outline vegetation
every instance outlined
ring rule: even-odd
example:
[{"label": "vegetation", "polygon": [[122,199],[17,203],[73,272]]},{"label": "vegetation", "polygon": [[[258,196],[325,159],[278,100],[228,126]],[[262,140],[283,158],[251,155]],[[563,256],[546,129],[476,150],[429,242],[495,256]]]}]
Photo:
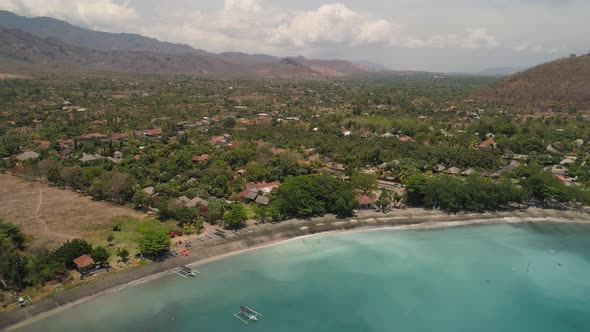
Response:
[{"label": "vegetation", "polygon": [[171,244],[170,239],[164,231],[158,231],[152,230],[145,233],[144,236],[139,239],[138,242],[140,253],[144,256],[148,258],[155,259],[161,258],[169,249]]}]

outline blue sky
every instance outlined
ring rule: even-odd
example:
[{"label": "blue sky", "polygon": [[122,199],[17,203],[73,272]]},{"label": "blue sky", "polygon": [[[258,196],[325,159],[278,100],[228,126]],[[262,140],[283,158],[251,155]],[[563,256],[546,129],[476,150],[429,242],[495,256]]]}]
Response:
[{"label": "blue sky", "polygon": [[194,47],[216,52],[239,51],[250,53],[265,53],[279,56],[300,55],[317,58],[340,58],[350,60],[367,60],[383,64],[393,69],[470,72],[492,67],[519,67],[532,65],[574,53],[585,53],[589,51],[590,20],[586,18],[590,10],[590,1],[586,0],[350,0],[346,1],[312,0],[121,0],[0,0],[0,9],[10,10],[25,16],[49,16],[66,20],[74,24],[105,31],[137,33],[167,41],[186,43]]}]

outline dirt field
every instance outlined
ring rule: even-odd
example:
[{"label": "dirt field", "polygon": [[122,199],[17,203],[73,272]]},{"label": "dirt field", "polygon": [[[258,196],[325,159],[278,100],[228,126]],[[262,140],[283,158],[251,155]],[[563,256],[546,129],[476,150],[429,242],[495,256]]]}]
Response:
[{"label": "dirt field", "polygon": [[4,73],[0,73],[0,80],[7,79],[13,79],[17,78],[22,79],[27,79],[31,77],[29,77],[20,75],[8,74]]},{"label": "dirt field", "polygon": [[33,237],[33,242],[49,240],[50,241],[63,242],[68,239],[79,238],[94,239],[97,235],[97,229],[108,229],[112,223],[113,217],[126,216],[136,219],[143,219],[144,215],[131,209],[103,202],[92,201],[90,197],[82,196],[72,191],[51,187],[42,183],[29,183],[20,178],[6,174],[0,174],[0,217],[8,221],[22,226],[25,233]]}]

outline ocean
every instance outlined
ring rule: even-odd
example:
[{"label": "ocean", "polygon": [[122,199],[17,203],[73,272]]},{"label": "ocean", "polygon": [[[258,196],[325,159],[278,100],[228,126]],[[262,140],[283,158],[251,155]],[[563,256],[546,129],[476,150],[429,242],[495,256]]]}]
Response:
[{"label": "ocean", "polygon": [[[590,224],[534,223],[460,227],[432,230],[382,230],[333,234],[299,239],[233,256],[195,267],[201,272],[197,277],[185,279],[175,275],[169,275],[93,299],[22,327],[18,331],[238,331],[284,332],[323,331],[329,332],[366,331],[426,331],[448,332],[466,331],[571,332],[590,331]],[[262,314],[258,321],[247,325],[233,316],[241,306],[247,306]]]}]

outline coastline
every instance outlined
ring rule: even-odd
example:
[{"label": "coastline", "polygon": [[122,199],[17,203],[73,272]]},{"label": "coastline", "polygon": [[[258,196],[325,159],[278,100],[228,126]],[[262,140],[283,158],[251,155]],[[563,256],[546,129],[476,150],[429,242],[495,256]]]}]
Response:
[{"label": "coastline", "polygon": [[521,211],[451,214],[419,209],[396,210],[388,214],[382,214],[367,212],[360,216],[346,219],[340,219],[330,216],[306,220],[296,219],[273,225],[269,224],[250,228],[238,236],[213,242],[192,248],[188,257],[179,257],[117,273],[103,275],[88,283],[71,289],[61,291],[42,299],[27,307],[0,313],[0,330],[12,330],[37,320],[42,319],[99,296],[107,294],[161,277],[180,265],[198,266],[250,251],[268,247],[303,238],[345,232],[354,232],[375,231],[385,229],[410,230],[431,230],[478,225],[556,222],[561,223],[590,223],[590,214],[581,212],[538,209],[529,209]]}]

